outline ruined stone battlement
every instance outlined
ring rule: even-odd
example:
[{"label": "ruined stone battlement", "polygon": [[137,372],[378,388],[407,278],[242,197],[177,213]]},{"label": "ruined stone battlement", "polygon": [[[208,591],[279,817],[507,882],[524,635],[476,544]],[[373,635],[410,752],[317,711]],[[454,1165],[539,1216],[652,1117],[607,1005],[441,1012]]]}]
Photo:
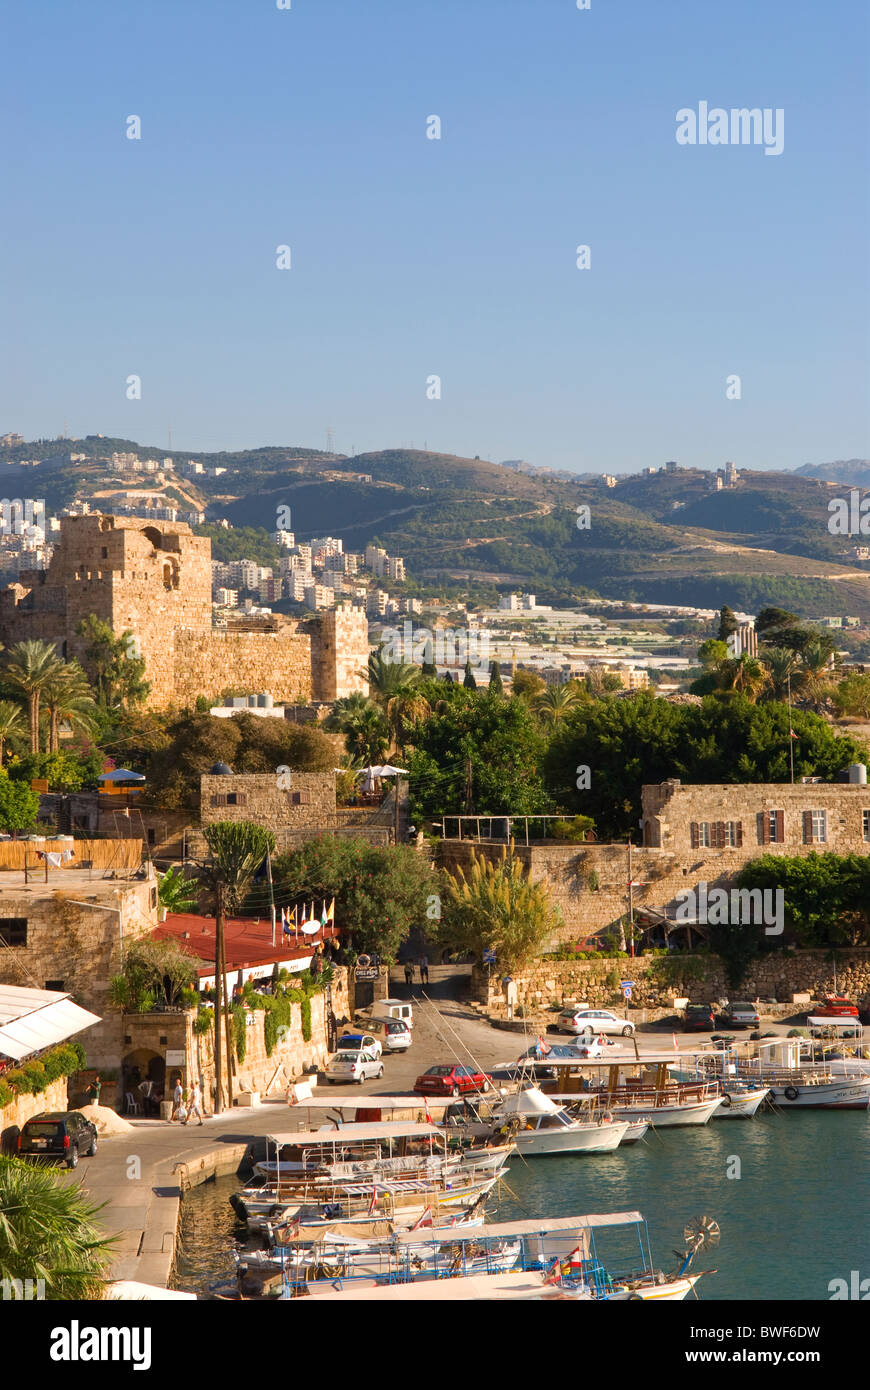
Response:
[{"label": "ruined stone battlement", "polygon": [[110,626],[116,637],[131,633],[131,655],[145,659],[145,677],[151,684],[150,703],[156,707],[191,703],[199,694],[214,699],[231,685],[270,691],[279,701],[333,700],[368,687],[358,673],[366,667],[369,649],[366,614],[349,608],[326,612],[310,627],[282,618],[271,633],[212,629],[211,541],[194,535],[187,524],[99,514],[62,518],[60,534],[48,571],[28,571],[0,594],[0,639],[7,645],[30,638],[54,642],[64,657],[85,662],[86,641],[76,632],[82,620],[92,614]]}]

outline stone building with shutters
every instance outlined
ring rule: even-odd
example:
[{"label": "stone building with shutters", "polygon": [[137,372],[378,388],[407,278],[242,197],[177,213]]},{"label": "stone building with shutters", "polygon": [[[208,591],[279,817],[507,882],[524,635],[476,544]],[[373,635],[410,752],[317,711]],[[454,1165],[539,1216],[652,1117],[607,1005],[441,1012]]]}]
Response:
[{"label": "stone building with shutters", "polygon": [[792,855],[826,850],[840,854],[870,852],[870,787],[866,784],[806,782],[791,784],[711,784],[685,785],[673,778],[661,784],[643,786],[643,847],[662,849],[685,855],[701,850],[738,851],[742,861],[770,852]]}]

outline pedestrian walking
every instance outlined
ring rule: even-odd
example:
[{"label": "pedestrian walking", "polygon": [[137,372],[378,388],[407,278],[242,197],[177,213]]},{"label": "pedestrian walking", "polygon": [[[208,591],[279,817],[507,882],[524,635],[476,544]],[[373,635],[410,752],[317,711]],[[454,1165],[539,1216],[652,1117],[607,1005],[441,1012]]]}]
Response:
[{"label": "pedestrian walking", "polygon": [[187,1120],[190,1121],[196,1116],[200,1125],[203,1125],[202,1102],[202,1093],[198,1081],[194,1080],[189,1097]]},{"label": "pedestrian walking", "polygon": [[413,966],[410,962],[406,962],[404,968],[405,984],[410,987],[413,983]]},{"label": "pedestrian walking", "polygon": [[183,1100],[183,1090],[180,1076],[178,1077],[173,1092],[173,1110],[170,1118],[170,1122],[181,1118],[184,1113]]},{"label": "pedestrian walking", "polygon": [[419,962],[421,984],[428,984],[429,980],[428,957],[425,955],[421,955]]}]

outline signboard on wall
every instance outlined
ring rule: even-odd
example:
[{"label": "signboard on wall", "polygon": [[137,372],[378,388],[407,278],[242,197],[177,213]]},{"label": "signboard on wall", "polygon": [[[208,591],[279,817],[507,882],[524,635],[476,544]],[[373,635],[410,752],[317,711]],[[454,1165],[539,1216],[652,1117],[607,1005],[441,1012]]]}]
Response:
[{"label": "signboard on wall", "polygon": [[167,1067],[178,1066],[184,1066],[186,1062],[186,1051],[183,1049],[168,1049],[166,1053],[166,1063]]}]

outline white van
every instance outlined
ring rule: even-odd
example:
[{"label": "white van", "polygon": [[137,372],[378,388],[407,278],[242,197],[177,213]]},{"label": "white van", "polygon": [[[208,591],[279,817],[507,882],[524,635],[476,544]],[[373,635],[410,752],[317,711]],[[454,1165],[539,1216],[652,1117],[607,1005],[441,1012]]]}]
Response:
[{"label": "white van", "polygon": [[413,1008],[410,1002],[389,998],[374,1002],[368,1012],[370,1019],[397,1020],[404,1022],[410,1030],[413,1026]]},{"label": "white van", "polygon": [[369,1031],[381,1044],[383,1051],[388,1052],[395,1052],[407,1050],[413,1040],[410,1028],[404,1020],[375,1018],[369,1015],[366,1022],[366,1027]]}]

